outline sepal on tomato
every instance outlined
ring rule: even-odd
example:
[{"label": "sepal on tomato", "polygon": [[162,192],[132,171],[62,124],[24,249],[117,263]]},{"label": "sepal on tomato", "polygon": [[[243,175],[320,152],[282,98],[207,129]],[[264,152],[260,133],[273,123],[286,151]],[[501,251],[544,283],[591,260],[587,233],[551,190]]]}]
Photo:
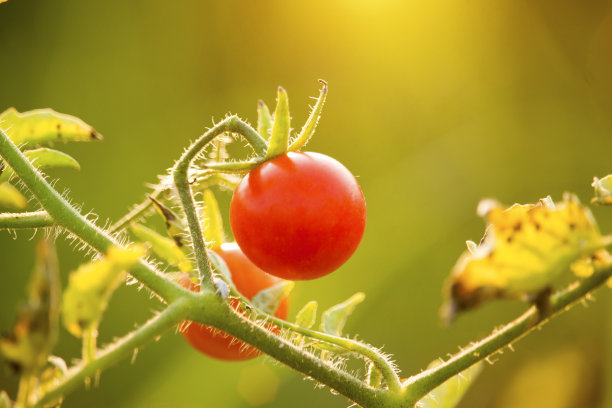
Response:
[{"label": "sepal on tomato", "polygon": [[301,130],[299,134],[290,144],[288,151],[298,151],[305,146],[315,132],[317,126],[321,116],[323,107],[326,99],[328,89],[327,82],[321,79],[318,80],[322,85],[317,101],[312,109],[308,118]]},{"label": "sepal on tomato", "polygon": [[348,318],[352,313],[358,304],[360,304],[365,298],[365,294],[362,292],[358,292],[343,302],[333,306],[328,309],[322,314],[320,328],[323,332],[337,336],[341,336],[345,324]]},{"label": "sepal on tomato", "polygon": [[270,159],[279,155],[283,154],[287,151],[290,132],[290,116],[287,92],[281,87],[278,88],[277,104],[274,116],[274,121],[268,147],[265,158]]},{"label": "sepal on tomato", "polygon": [[259,99],[257,107],[258,118],[257,125],[257,130],[258,134],[264,138],[265,140],[269,140],[271,135],[273,124],[273,119],[269,109],[265,103]]},{"label": "sepal on tomato", "polygon": [[252,298],[251,303],[254,307],[266,313],[271,314],[275,313],[281,301],[288,296],[295,286],[295,283],[291,281],[282,281],[275,285],[262,290],[259,292]]}]

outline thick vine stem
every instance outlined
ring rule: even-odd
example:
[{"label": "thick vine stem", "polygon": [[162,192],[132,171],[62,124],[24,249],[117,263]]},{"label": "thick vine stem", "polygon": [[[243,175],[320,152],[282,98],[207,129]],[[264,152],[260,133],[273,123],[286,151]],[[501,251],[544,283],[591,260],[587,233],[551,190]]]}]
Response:
[{"label": "thick vine stem", "polygon": [[103,349],[98,351],[95,358],[89,361],[83,361],[72,367],[68,371],[61,379],[48,384],[43,384],[34,396],[34,401],[32,405],[35,408],[40,407],[61,397],[70,391],[82,385],[86,378],[90,378],[97,375],[103,370],[130,356],[135,350],[159,336],[176,325],[184,319],[189,305],[189,297],[179,299],[170,305],[166,309],[134,331]]},{"label": "thick vine stem", "polygon": [[367,358],[374,363],[377,368],[381,371],[390,390],[399,393],[402,388],[400,379],[396,371],[386,358],[377,350],[371,346],[348,338],[340,337],[304,328],[298,325],[278,318],[261,311],[251,305],[249,301],[236,290],[232,287],[232,295],[239,298],[243,303],[248,304],[255,313],[257,318],[263,318],[277,325],[282,328],[288,329],[308,337],[339,346],[347,350],[355,352]]},{"label": "thick vine stem", "polygon": [[[212,319],[205,322],[201,320],[204,310],[193,309],[187,319],[207,324],[217,328],[257,348],[272,357],[308,377],[328,386],[361,406],[369,408],[413,408],[412,405],[408,405],[401,399],[401,394],[384,389],[371,388],[359,379],[328,362],[270,332],[266,319],[261,322],[253,322],[228,304],[223,301],[222,306],[213,314],[209,315]],[[208,305],[199,304],[205,309]]]},{"label": "thick vine stem", "polygon": [[15,229],[38,228],[52,227],[55,224],[53,220],[46,211],[36,211],[34,212],[10,213],[0,213],[0,229]]},{"label": "thick vine stem", "polygon": [[[100,253],[105,253],[111,245],[121,246],[118,242],[85,218],[63,198],[59,194],[32,165],[22,153],[6,135],[4,131],[0,130],[0,154],[38,200],[51,218],[59,225],[66,229]],[[178,298],[187,291],[165,277],[152,266],[142,260],[138,265],[131,270],[131,274],[138,280],[143,283],[164,300],[170,302]]]},{"label": "thick vine stem", "polygon": [[554,294],[550,299],[550,304],[546,315],[542,315],[534,305],[518,318],[497,330],[487,337],[471,345],[439,366],[429,369],[411,377],[404,382],[405,392],[405,397],[410,403],[415,403],[445,381],[457,374],[514,342],[546,322],[554,316],[567,310],[595,289],[605,283],[612,275],[612,265],[608,265],[590,277],[574,283],[567,288]]},{"label": "thick vine stem", "polygon": [[249,141],[258,155],[266,154],[267,144],[264,139],[259,136],[256,131],[236,116],[229,116],[209,130],[197,140],[188,148],[177,162],[171,172],[189,228],[197,265],[202,283],[202,287],[214,288],[211,268],[199,219],[188,179],[188,173],[192,162],[206,145],[219,135],[228,132],[241,134]]}]

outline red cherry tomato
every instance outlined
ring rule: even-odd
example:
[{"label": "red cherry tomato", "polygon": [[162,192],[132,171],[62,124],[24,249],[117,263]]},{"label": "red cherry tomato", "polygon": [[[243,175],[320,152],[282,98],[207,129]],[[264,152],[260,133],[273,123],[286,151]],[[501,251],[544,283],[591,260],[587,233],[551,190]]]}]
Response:
[{"label": "red cherry tomato", "polygon": [[[224,332],[205,325],[192,322],[184,322],[181,329],[181,334],[192,346],[204,354],[217,359],[229,361],[237,361],[250,359],[258,356],[261,352]],[[221,256],[227,265],[237,290],[250,300],[260,291],[279,283],[280,279],[266,273],[254,265],[242,252],[236,243],[222,244],[220,248],[216,248],[215,252]],[[280,303],[274,315],[282,319],[286,318],[288,311],[288,298],[284,298]],[[194,291],[200,291],[200,285],[196,285],[186,273],[179,281],[181,285]],[[239,302],[236,300],[231,303],[234,308],[238,310]],[[271,326],[270,330],[275,330],[275,326]]]},{"label": "red cherry tomato", "polygon": [[355,178],[346,167],[331,157],[317,153],[298,153],[290,152],[265,162],[252,171],[243,179],[234,192],[230,207],[230,222],[235,239],[246,255],[252,262],[270,274],[292,280],[304,280],[318,278],[339,268],[355,251],[363,235],[366,219],[366,208],[364,196]]}]

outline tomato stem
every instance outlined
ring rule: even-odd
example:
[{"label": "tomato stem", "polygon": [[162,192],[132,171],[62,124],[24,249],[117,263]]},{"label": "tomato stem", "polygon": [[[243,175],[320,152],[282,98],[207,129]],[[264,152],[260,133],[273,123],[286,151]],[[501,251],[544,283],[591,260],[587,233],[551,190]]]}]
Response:
[{"label": "tomato stem", "polygon": [[358,341],[343,337],[336,336],[304,328],[298,325],[278,318],[273,315],[264,312],[256,308],[231,285],[232,295],[239,298],[242,302],[250,306],[259,318],[264,318],[283,328],[299,333],[305,336],[336,345],[345,349],[359,354],[370,360],[381,371],[389,389],[393,392],[400,393],[402,386],[397,371],[392,363],[378,350],[374,347]]},{"label": "tomato stem", "polygon": [[37,228],[42,228],[54,226],[54,222],[53,220],[46,211],[36,211],[34,212],[10,213],[0,213],[0,229],[14,229]]},{"label": "tomato stem", "polygon": [[191,145],[177,162],[171,172],[188,225],[198,269],[203,287],[214,290],[214,286],[209,258],[206,248],[202,230],[188,178],[188,173],[192,163],[197,156],[214,138],[227,132],[242,134],[252,145],[257,154],[262,154],[267,148],[267,143],[251,127],[236,116],[229,116],[209,130]]},{"label": "tomato stem", "polygon": [[[121,246],[119,242],[88,220],[66,201],[47,181],[0,128],[0,154],[44,208],[49,216],[60,226],[64,228],[80,239],[99,253],[106,253],[111,245]],[[181,296],[186,290],[182,288],[164,276],[153,266],[142,261],[130,271],[132,275],[163,299],[169,302]]]},{"label": "tomato stem", "polygon": [[406,399],[415,403],[445,381],[480,361],[484,360],[546,323],[553,317],[566,311],[578,302],[585,299],[591,292],[605,283],[612,275],[612,263],[604,266],[597,272],[590,277],[574,283],[564,290],[558,292],[551,296],[549,308],[546,314],[540,313],[536,306],[532,306],[518,318],[502,327],[497,329],[489,336],[467,347],[444,363],[440,365],[422,372],[407,379],[404,383]]}]

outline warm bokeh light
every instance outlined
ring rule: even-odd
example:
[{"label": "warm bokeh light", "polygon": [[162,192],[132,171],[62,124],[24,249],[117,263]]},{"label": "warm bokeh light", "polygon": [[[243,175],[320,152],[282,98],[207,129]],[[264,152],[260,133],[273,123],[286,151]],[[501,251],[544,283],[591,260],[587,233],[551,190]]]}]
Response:
[{"label": "warm bokeh light", "polygon": [[[65,150],[80,160],[81,172],[57,171],[59,191],[69,187],[73,201],[100,215],[100,221],[118,219],[132,204],[144,199],[148,184],[174,162],[186,144],[230,111],[254,121],[258,98],[272,105],[278,84],[287,89],[295,127],[304,122],[320,77],[329,82],[329,96],[320,125],[308,148],[335,157],[356,175],[367,200],[368,219],[364,238],[353,258],[337,271],[320,280],[297,283],[292,302],[294,312],[310,299],[318,299],[323,309],[363,290],[367,296],[345,330],[393,354],[406,377],[512,318],[526,307],[520,301],[499,301],[460,317],[451,329],[442,328],[438,320],[442,283],[469,239],[480,239],[484,227],[474,211],[481,197],[493,197],[506,204],[533,202],[549,194],[558,201],[565,190],[575,192],[585,204],[592,197],[591,180],[612,173],[612,4],[608,0],[591,2],[559,1],[372,1],[148,1],[11,0],[0,5],[0,49],[2,53],[0,111],[12,105],[19,110],[48,107],[81,117],[105,135],[104,142],[65,146]],[[290,369],[265,361],[265,376],[279,378],[273,401],[251,393],[246,375],[258,362],[226,364],[198,355],[173,332],[140,351],[133,365],[126,361],[102,374],[98,388],[82,388],[66,399],[64,407],[244,407],[250,397],[267,407],[347,407],[346,400],[314,387]],[[539,374],[562,367],[582,368],[580,361],[603,361],[593,381],[605,381],[612,367],[609,336],[611,295],[602,289],[586,310],[580,306],[518,343],[483,372],[461,407],[503,408],[527,387],[517,378],[525,372],[541,385],[536,390],[557,389],[573,378]],[[0,232],[0,332],[10,328],[32,266],[33,242],[28,232],[20,232],[18,241]],[[101,344],[128,331],[151,314],[158,304],[133,286],[121,288],[113,298],[100,327]],[[574,384],[583,408],[612,406],[612,386],[586,387]],[[63,281],[83,257],[60,238],[60,262]],[[80,355],[80,344],[63,330],[56,352],[69,362]],[[593,209],[603,232],[612,232],[610,209]],[[2,367],[0,386],[14,389],[17,377]],[[218,196],[226,217],[230,194]],[[540,357],[536,354],[553,346],[561,351]]]}]

